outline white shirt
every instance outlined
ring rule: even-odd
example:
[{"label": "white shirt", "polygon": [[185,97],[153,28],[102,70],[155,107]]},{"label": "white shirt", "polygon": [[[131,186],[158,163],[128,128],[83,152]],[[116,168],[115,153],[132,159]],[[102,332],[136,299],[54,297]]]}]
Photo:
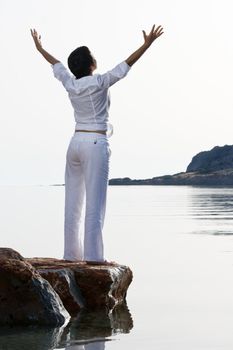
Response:
[{"label": "white shirt", "polygon": [[88,130],[107,130],[107,125],[109,117],[108,111],[110,106],[110,100],[108,92],[109,87],[111,86],[121,79],[126,76],[130,68],[130,66],[124,61],[123,61],[111,70],[103,74],[95,74],[77,79],[72,75],[69,72],[61,62],[57,63],[52,66],[54,75],[63,85],[68,93],[72,105],[74,109],[74,116],[76,124],[75,129]]}]

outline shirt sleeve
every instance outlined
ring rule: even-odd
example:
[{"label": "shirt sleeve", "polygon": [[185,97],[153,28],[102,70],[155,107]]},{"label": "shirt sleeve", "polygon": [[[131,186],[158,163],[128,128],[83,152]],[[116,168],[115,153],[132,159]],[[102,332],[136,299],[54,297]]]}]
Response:
[{"label": "shirt sleeve", "polygon": [[102,74],[98,75],[98,82],[101,87],[107,88],[111,86],[126,76],[131,67],[124,61],[123,61],[112,69],[113,70],[108,71],[104,74]]},{"label": "shirt sleeve", "polygon": [[59,62],[53,65],[52,64],[53,74],[54,72],[54,77],[60,81],[62,81],[61,82],[67,91],[69,91],[71,87],[72,83],[72,77],[68,70],[65,67],[61,62]]}]

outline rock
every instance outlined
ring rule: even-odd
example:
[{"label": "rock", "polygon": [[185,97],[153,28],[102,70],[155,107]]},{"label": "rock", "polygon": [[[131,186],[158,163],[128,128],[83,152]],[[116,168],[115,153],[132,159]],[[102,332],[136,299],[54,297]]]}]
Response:
[{"label": "rock", "polygon": [[0,272],[0,324],[4,325],[9,324],[21,324],[25,325],[30,324],[58,326],[63,324],[66,320],[70,318],[61,301],[60,298],[48,282],[40,276],[38,272],[27,262],[22,260],[20,254],[12,250],[5,250],[3,254],[3,248],[1,249]]},{"label": "rock", "polygon": [[24,258],[17,252],[9,248],[0,248],[0,325],[11,324],[31,325],[36,324],[57,326],[62,325],[70,316],[76,316],[80,311],[85,309],[89,311],[100,309],[111,310],[117,305],[121,305],[125,302],[126,294],[128,287],[132,280],[132,272],[127,266],[119,265],[115,263],[79,262],[74,262],[50,258]]},{"label": "rock", "polygon": [[85,301],[83,297],[80,289],[76,282],[75,276],[72,267],[75,264],[71,264],[71,268],[67,267],[67,264],[61,263],[61,260],[49,258],[33,258],[26,260],[35,267],[40,275],[49,282],[52,287],[60,297],[66,309],[71,316],[76,316],[81,309],[85,307]]},{"label": "rock", "polygon": [[24,261],[24,258],[16,251],[11,248],[7,248],[1,247],[0,250],[0,259],[12,259]]},{"label": "rock", "polygon": [[228,169],[233,169],[233,145],[226,145],[222,147],[217,146],[210,150],[211,151],[206,151],[198,153],[198,154],[193,157],[191,162],[188,166],[186,172],[213,172]]},{"label": "rock", "polygon": [[85,308],[92,310],[100,308],[106,308],[111,311],[115,306],[124,302],[125,300],[128,287],[132,280],[132,272],[127,266],[119,265],[118,264],[74,262],[49,258],[31,258],[26,260],[35,267],[43,278],[47,279],[52,286],[59,295],[70,315],[75,316],[80,309]]}]

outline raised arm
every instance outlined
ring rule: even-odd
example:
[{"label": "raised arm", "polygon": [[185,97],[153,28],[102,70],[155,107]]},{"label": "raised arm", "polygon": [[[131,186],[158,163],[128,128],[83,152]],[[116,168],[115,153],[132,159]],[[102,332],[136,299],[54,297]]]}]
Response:
[{"label": "raised arm", "polygon": [[143,45],[127,58],[125,62],[130,66],[132,66],[145,52],[151,45],[154,41],[156,39],[163,34],[163,30],[162,26],[158,26],[155,30],[155,26],[154,24],[149,34],[147,35],[143,29],[144,42]]},{"label": "raised arm", "polygon": [[43,49],[41,41],[41,36],[39,35],[38,34],[36,30],[34,29],[32,30],[31,28],[31,34],[33,38],[35,45],[37,49],[48,62],[53,65],[59,62],[61,62],[55,58],[45,50]]}]

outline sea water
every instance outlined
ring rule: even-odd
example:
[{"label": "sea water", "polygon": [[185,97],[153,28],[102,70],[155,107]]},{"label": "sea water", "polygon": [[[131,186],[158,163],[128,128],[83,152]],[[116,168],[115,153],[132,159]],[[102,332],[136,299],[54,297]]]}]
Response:
[{"label": "sea water", "polygon": [[[122,306],[109,314],[104,311],[98,312],[84,312],[66,326],[59,328],[17,327],[8,328],[0,327],[0,350],[30,349],[103,350],[125,349],[193,350],[216,349],[233,350],[233,213],[233,188],[211,188],[180,186],[109,186],[104,237],[106,258],[128,266],[133,270],[134,278],[127,295],[127,306]],[[64,186],[1,186],[0,191],[0,203],[1,213],[0,228],[1,246],[14,248],[26,257],[62,257],[63,239]]]}]

